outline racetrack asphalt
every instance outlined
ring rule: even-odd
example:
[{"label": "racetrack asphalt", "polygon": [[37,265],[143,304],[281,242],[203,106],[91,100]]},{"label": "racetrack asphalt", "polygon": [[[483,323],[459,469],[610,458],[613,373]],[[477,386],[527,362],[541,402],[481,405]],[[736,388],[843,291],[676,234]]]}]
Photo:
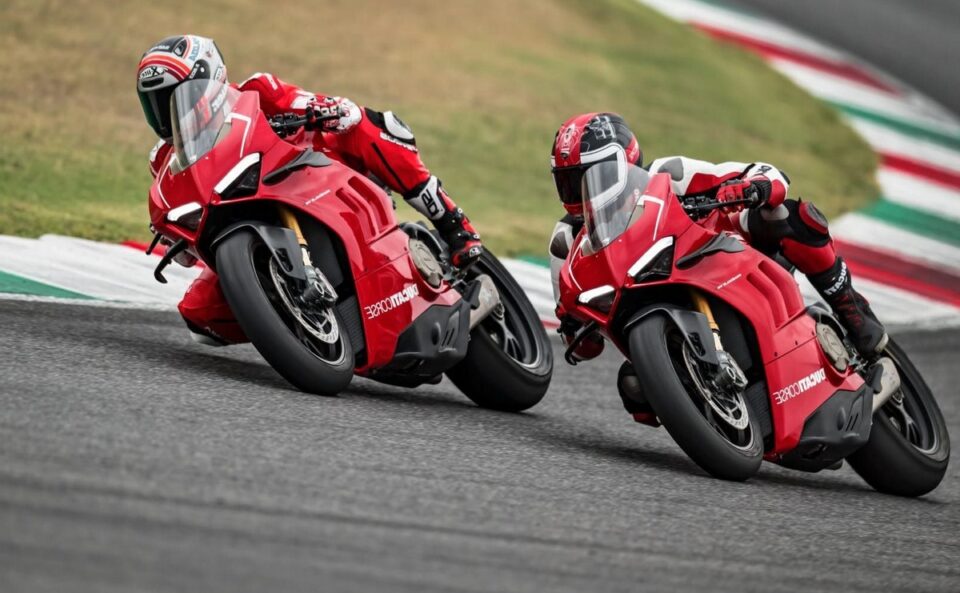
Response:
[{"label": "racetrack asphalt", "polygon": [[[874,493],[848,468],[808,475],[765,464],[757,477],[743,484],[711,480],[686,458],[664,431],[634,424],[621,407],[613,384],[620,358],[614,353],[573,369],[560,361],[547,399],[527,414],[506,414],[477,409],[448,382],[408,391],[357,379],[343,397],[322,398],[293,391],[249,346],[213,349],[191,343],[176,313],[0,300],[0,591],[711,591],[959,591],[960,582],[960,477],[954,466],[939,489],[919,500],[901,499]],[[954,440],[960,438],[959,331],[898,334],[938,396]]]}]

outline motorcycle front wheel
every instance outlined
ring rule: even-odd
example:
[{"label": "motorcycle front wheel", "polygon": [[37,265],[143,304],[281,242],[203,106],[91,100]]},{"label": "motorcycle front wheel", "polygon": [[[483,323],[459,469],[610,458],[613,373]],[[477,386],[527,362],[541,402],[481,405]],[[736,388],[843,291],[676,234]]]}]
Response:
[{"label": "motorcycle front wheel", "polygon": [[751,410],[744,393],[722,393],[710,387],[681,331],[664,316],[655,314],[641,320],[629,333],[629,346],[632,363],[643,388],[644,395],[660,421],[675,441],[694,462],[714,477],[739,481],[746,480],[757,472],[762,461],[763,445],[758,416]]},{"label": "motorcycle front wheel", "polygon": [[539,316],[520,286],[493,254],[485,250],[480,259],[471,269],[468,277],[486,274],[490,276],[499,292],[501,303],[489,316],[473,329],[466,357],[445,373],[465,395],[481,407],[512,412],[523,411],[537,404],[544,396],[549,386],[553,368],[553,350]]},{"label": "motorcycle front wheel", "polygon": [[950,450],[949,436],[943,416],[930,389],[902,348],[891,339],[884,353],[893,360],[901,379],[901,388],[873,415],[873,424],[868,442],[848,458],[851,466],[876,491],[900,496],[915,497],[928,493],[940,484],[948,466]]},{"label": "motorcycle front wheel", "polygon": [[217,248],[216,259],[219,281],[227,301],[245,334],[268,363],[288,381],[302,391],[322,395],[336,395],[348,386],[353,376],[354,354],[346,329],[335,307],[304,306],[290,280],[281,272],[273,255],[256,233],[240,230],[227,237]]}]

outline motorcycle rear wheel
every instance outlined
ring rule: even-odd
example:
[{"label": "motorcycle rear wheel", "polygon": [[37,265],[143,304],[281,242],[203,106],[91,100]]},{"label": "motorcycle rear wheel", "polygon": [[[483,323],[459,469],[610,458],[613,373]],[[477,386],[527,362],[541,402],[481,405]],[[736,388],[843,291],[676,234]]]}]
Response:
[{"label": "motorcycle rear wheel", "polygon": [[750,407],[743,393],[730,395],[706,392],[703,379],[699,377],[686,341],[675,325],[662,315],[652,315],[640,321],[629,333],[631,360],[643,388],[644,395],[660,421],[675,441],[694,462],[714,477],[727,480],[742,481],[754,475],[762,463],[763,445],[758,417]]},{"label": "motorcycle rear wheel", "polygon": [[288,381],[302,391],[322,395],[335,395],[345,389],[352,379],[354,367],[354,353],[344,325],[335,307],[319,310],[301,308],[290,290],[289,280],[278,271],[274,257],[256,233],[241,230],[227,237],[216,250],[217,270],[221,287],[228,303],[244,332],[267,362]]},{"label": "motorcycle rear wheel", "polygon": [[472,330],[467,356],[446,372],[451,381],[468,397],[480,407],[515,412],[526,410],[540,402],[549,387],[553,368],[553,350],[539,316],[520,286],[493,254],[485,250],[468,275],[473,277],[482,273],[490,276],[497,288],[501,299],[501,306]]},{"label": "motorcycle rear wheel", "polygon": [[851,467],[872,487],[879,492],[906,497],[922,496],[940,485],[948,465],[950,450],[949,437],[944,419],[931,391],[902,348],[891,339],[884,353],[893,360],[901,378],[901,389],[874,414],[870,438],[864,446],[848,457]]}]

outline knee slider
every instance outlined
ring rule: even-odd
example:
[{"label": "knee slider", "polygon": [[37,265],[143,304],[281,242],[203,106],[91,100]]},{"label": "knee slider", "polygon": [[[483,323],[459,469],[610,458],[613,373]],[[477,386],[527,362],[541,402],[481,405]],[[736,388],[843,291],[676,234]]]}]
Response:
[{"label": "knee slider", "polygon": [[790,212],[789,220],[794,239],[803,244],[814,246],[822,246],[830,240],[827,219],[812,202],[807,202],[790,200],[785,204]]}]

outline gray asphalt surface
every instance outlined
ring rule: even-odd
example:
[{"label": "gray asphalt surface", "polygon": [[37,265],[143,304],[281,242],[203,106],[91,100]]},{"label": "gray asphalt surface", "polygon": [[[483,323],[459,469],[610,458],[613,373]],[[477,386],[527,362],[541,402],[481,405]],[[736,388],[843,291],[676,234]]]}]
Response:
[{"label": "gray asphalt surface", "polygon": [[[953,468],[939,489],[921,500],[908,500],[875,494],[849,469],[810,475],[765,464],[758,477],[744,484],[719,482],[699,472],[662,430],[635,425],[622,410],[613,386],[618,357],[609,354],[579,371],[559,364],[548,399],[528,414],[514,415],[476,409],[448,383],[412,391],[357,380],[342,398],[321,398],[294,392],[250,347],[211,349],[191,344],[175,313],[0,301],[0,591],[640,591],[960,591],[960,476]],[[899,335],[938,394],[953,436],[960,435],[960,394],[956,391],[960,331]]]},{"label": "gray asphalt surface", "polygon": [[960,2],[952,0],[724,0],[728,4],[753,10],[773,17],[811,35],[852,53],[873,64],[882,65],[885,70],[922,91],[956,113],[960,114],[960,72],[956,66],[960,56]]}]

